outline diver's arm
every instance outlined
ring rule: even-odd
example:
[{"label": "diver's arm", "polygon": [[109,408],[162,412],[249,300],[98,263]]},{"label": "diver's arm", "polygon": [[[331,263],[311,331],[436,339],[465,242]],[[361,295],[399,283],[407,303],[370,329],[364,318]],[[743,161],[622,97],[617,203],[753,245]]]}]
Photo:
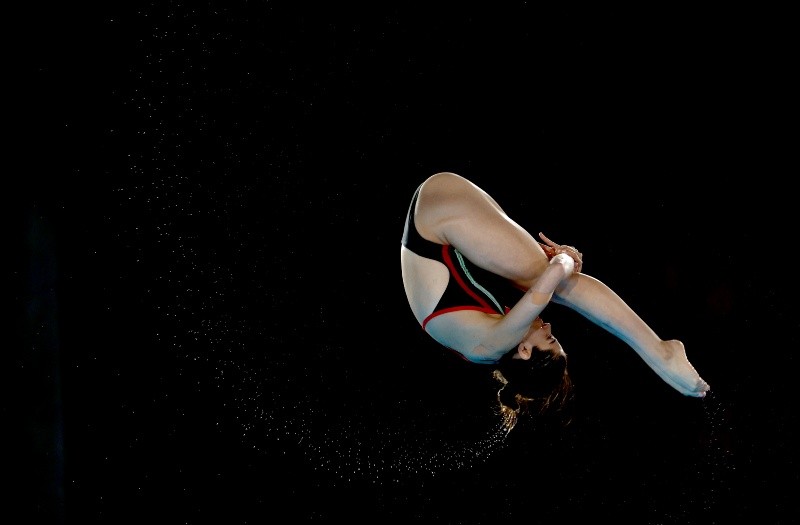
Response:
[{"label": "diver's arm", "polygon": [[520,342],[527,332],[531,324],[541,313],[550,301],[556,289],[574,273],[574,260],[565,253],[560,253],[551,259],[549,265],[533,286],[529,289],[510,311],[498,321],[498,326],[492,333],[487,336],[486,342],[505,341],[502,346],[506,350],[500,354],[497,359]]},{"label": "diver's arm", "polygon": [[538,280],[509,311],[505,316],[498,316],[472,310],[458,311],[439,316],[429,322],[427,326],[428,333],[442,344],[459,352],[471,361],[481,363],[494,363],[520,343],[527,333],[531,325],[548,304],[556,288],[574,272],[574,260],[568,254],[558,254],[551,259],[550,263]]}]

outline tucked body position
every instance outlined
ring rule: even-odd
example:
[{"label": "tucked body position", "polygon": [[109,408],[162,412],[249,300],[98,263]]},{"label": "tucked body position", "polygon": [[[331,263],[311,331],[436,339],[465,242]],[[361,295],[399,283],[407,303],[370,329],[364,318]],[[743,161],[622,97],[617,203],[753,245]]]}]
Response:
[{"label": "tucked body position", "polygon": [[701,398],[709,391],[709,386],[689,362],[683,343],[678,340],[663,340],[619,295],[597,278],[582,273],[583,255],[573,246],[557,244],[540,232],[538,239],[515,222],[488,193],[464,177],[453,173],[443,172],[428,177],[414,192],[408,212],[401,244],[402,279],[410,308],[422,329],[440,344],[470,362],[494,366],[494,375],[501,385],[498,395],[501,412],[509,431],[515,424],[519,414],[536,409],[541,411],[565,401],[572,389],[567,367],[567,355],[541,314],[550,301],[568,307],[627,343],[661,379],[681,394]]}]

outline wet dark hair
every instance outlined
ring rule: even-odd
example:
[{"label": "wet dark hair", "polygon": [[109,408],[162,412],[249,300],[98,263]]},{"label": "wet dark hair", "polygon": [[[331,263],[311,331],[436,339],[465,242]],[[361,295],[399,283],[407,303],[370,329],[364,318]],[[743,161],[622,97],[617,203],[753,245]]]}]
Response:
[{"label": "wet dark hair", "polygon": [[567,368],[567,358],[566,354],[540,350],[535,347],[529,360],[513,359],[516,348],[503,356],[496,366],[494,377],[503,385],[497,394],[504,425],[509,432],[516,425],[519,415],[526,413],[543,414],[547,412],[561,410],[572,396],[572,383]]}]

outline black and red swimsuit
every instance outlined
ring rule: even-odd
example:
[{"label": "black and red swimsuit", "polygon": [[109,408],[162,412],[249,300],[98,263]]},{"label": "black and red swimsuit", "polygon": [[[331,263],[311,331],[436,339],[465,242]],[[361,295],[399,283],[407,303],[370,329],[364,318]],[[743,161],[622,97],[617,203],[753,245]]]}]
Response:
[{"label": "black and red swimsuit", "polygon": [[449,271],[450,277],[445,291],[431,314],[422,321],[422,329],[434,317],[449,312],[463,310],[473,310],[504,315],[511,308],[507,305],[514,305],[524,292],[518,288],[509,280],[476,266],[451,245],[442,245],[425,239],[418,233],[414,221],[414,211],[421,185],[415,192],[410,205],[405,224],[402,243],[406,248],[420,256],[444,263]]}]

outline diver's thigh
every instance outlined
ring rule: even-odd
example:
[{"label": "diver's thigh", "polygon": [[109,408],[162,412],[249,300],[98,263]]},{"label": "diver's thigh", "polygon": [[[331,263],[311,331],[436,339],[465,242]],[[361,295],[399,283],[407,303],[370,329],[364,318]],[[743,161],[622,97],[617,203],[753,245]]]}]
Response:
[{"label": "diver's thigh", "polygon": [[418,228],[422,234],[428,233],[439,242],[452,245],[477,266],[524,284],[538,277],[547,265],[548,259],[534,237],[506,214],[493,198],[483,190],[464,178],[455,175],[436,177],[427,181],[420,195],[418,211]]}]

